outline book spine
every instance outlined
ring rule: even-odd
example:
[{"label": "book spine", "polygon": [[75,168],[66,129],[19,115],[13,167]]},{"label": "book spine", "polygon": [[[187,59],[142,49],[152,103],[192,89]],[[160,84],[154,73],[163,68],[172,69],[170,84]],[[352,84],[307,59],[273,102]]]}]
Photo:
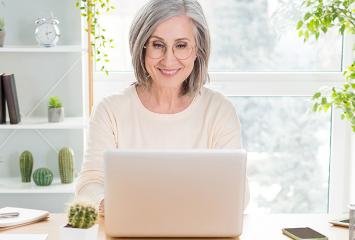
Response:
[{"label": "book spine", "polygon": [[6,122],[6,105],[5,107],[6,102],[4,92],[3,82],[2,79],[2,75],[0,75],[0,124],[5,124]]},{"label": "book spine", "polygon": [[2,79],[5,96],[6,102],[7,102],[8,112],[10,120],[10,124],[16,124],[20,122],[21,120],[20,112],[19,107],[17,95],[17,93],[15,81],[14,74],[10,74],[6,75],[2,75]]}]

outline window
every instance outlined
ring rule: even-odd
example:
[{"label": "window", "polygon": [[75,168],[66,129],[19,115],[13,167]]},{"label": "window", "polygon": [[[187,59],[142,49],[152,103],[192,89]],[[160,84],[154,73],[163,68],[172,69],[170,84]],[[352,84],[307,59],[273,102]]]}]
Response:
[{"label": "window", "polygon": [[[327,38],[321,38],[317,44],[314,40],[304,45],[302,38],[298,38],[294,27],[302,15],[300,8],[300,1],[288,0],[289,1],[266,0],[243,1],[227,0],[220,1],[206,0],[201,0],[211,32],[212,48],[210,67],[210,71],[218,72],[235,71],[339,71],[341,67],[341,39],[335,34],[328,34]],[[130,56],[128,44],[128,35],[130,26],[137,9],[144,4],[147,0],[140,0],[133,3],[126,1],[117,1],[118,10],[112,15],[105,17],[103,23],[117,43],[117,47],[111,54],[111,62],[108,66],[111,71],[131,71]]]},{"label": "window", "polygon": [[[331,32],[321,38],[318,42],[310,41],[305,44],[297,35],[295,28],[297,20],[302,16],[300,1],[262,0],[245,1],[223,0],[219,1],[207,0],[199,0],[205,11],[211,32],[212,46],[210,69],[211,82],[208,86],[227,95],[236,107],[242,123],[244,147],[248,150],[248,169],[251,192],[251,200],[248,212],[325,212],[340,213],[346,209],[348,197],[346,188],[350,173],[345,171],[347,167],[346,159],[342,153],[351,151],[341,141],[348,141],[346,125],[330,112],[326,114],[314,114],[310,112],[310,96],[321,86],[338,84],[341,80],[342,64],[349,60],[351,51],[351,40],[339,37],[336,32]],[[107,80],[101,72],[95,72],[95,102],[114,91],[120,91],[134,81],[128,45],[128,33],[133,17],[137,11],[147,0],[141,0],[133,2],[116,0],[117,11],[103,19],[110,36],[116,39],[117,48],[111,51],[111,61],[108,67],[111,72]]]},{"label": "window", "polygon": [[301,212],[326,212],[328,205],[328,188],[330,144],[330,114],[322,115],[310,112],[308,97],[232,97],[231,100],[235,106],[240,117],[242,128],[243,147],[248,150],[248,172],[251,197],[251,201],[248,210],[252,212],[282,212],[286,213]]}]

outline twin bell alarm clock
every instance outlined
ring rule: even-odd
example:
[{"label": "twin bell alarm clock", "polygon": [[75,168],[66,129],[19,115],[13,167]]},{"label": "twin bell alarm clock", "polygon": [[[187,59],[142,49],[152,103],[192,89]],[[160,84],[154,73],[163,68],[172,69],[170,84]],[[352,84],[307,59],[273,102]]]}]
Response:
[{"label": "twin bell alarm clock", "polygon": [[51,18],[42,18],[44,17],[38,18],[35,22],[36,26],[35,33],[35,37],[40,46],[47,47],[51,47],[56,46],[60,36],[60,31],[58,26],[59,22],[58,19],[52,16]]}]

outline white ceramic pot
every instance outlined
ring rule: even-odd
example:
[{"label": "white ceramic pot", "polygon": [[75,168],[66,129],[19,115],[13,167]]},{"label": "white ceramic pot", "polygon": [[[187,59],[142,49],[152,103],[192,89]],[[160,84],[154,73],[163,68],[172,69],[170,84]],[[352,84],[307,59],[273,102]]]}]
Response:
[{"label": "white ceramic pot", "polygon": [[5,39],[5,31],[0,31],[0,47],[3,47]]},{"label": "white ceramic pot", "polygon": [[64,119],[64,109],[63,107],[61,108],[48,108],[48,122],[62,122]]},{"label": "white ceramic pot", "polygon": [[97,240],[98,236],[98,224],[96,224],[91,227],[92,228],[85,229],[68,227],[68,226],[61,227],[60,232],[60,240]]}]

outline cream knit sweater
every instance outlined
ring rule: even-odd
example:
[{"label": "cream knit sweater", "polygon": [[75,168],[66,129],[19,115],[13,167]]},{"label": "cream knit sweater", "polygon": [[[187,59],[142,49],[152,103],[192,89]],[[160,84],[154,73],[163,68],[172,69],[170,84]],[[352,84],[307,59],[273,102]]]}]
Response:
[{"label": "cream knit sweater", "polygon": [[[192,103],[183,111],[175,114],[161,114],[152,112],[145,108],[141,102],[134,86],[131,86],[122,93],[105,98],[98,104],[90,120],[87,138],[87,143],[82,168],[76,183],[76,196],[81,199],[89,200],[97,204],[103,197],[103,184],[104,180],[103,165],[103,152],[108,149],[121,148],[123,149],[132,148],[140,149],[144,148],[169,149],[187,149],[192,148],[209,149],[213,148],[226,149],[237,149],[241,148],[241,138],[240,123],[233,105],[221,94],[206,88],[202,88],[199,94],[197,94]],[[249,198],[249,194],[247,190],[247,199]]]}]

